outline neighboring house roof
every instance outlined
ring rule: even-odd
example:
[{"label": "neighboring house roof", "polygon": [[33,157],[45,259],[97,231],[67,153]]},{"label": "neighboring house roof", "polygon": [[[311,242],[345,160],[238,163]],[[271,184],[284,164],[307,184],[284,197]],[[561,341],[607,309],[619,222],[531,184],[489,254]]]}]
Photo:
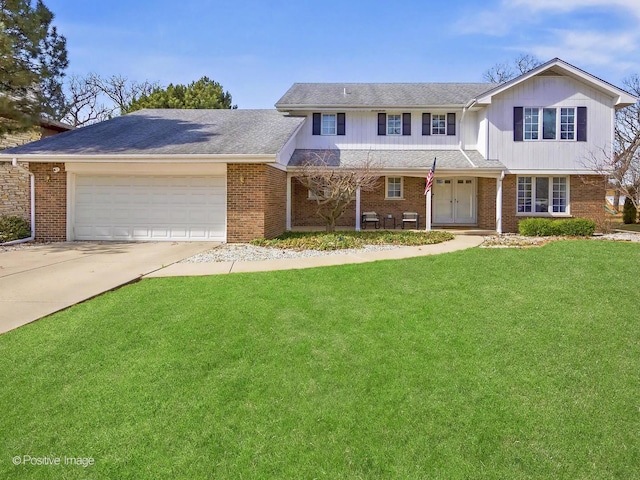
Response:
[{"label": "neighboring house roof", "polygon": [[547,62],[484,93],[478,96],[476,100],[478,104],[490,104],[493,96],[511,88],[529,79],[534,76],[547,75],[564,75],[587,84],[608,95],[615,99],[615,106],[619,108],[631,105],[638,101],[638,97],[574,66],[558,58],[555,58]]},{"label": "neighboring house roof", "polygon": [[68,131],[73,130],[77,127],[68,124],[44,117],[41,117],[39,124],[41,127],[46,128],[60,132]]},{"label": "neighboring house roof", "polygon": [[5,156],[44,155],[68,156],[97,155],[226,155],[275,155],[291,137],[303,122],[305,118],[287,116],[274,110],[213,110],[191,109],[146,109],[105,121],[4,151]]},{"label": "neighboring house roof", "polygon": [[330,166],[347,168],[362,166],[365,162],[370,161],[376,169],[381,168],[385,170],[424,169],[426,173],[431,167],[435,157],[437,160],[437,169],[450,170],[473,169],[480,170],[484,169],[501,171],[506,167],[498,160],[486,160],[477,150],[465,150],[464,154],[459,150],[346,150],[334,149],[330,150],[302,149],[296,149],[289,162],[288,167],[300,167],[307,161],[322,160]]},{"label": "neighboring house roof", "polygon": [[276,104],[278,110],[360,107],[367,108],[376,108],[429,107],[463,106],[479,95],[497,86],[492,83],[295,83]]}]

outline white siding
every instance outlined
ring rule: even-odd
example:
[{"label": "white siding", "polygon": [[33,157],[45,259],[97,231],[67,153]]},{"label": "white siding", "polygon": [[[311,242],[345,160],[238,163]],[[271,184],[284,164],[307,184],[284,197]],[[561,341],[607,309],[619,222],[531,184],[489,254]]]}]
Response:
[{"label": "white siding", "polygon": [[[307,112],[307,119],[298,134],[296,141],[296,148],[303,149],[328,149],[332,148],[349,149],[392,149],[396,150],[401,149],[413,150],[420,149],[457,149],[459,140],[461,110],[433,110],[411,111],[411,135],[377,135],[378,112],[368,112],[346,111],[346,127],[344,136],[333,135],[329,136],[312,135],[312,112]],[[456,135],[438,135],[422,136],[422,112],[440,114],[456,113]],[[386,111],[387,114],[398,114],[407,113],[408,109],[398,111]]]},{"label": "white siding", "polygon": [[462,126],[462,134],[463,148],[466,149],[473,150],[477,149],[478,145],[478,112],[474,111],[467,111],[464,118],[464,122]]},{"label": "white siding", "polygon": [[[613,99],[597,90],[568,77],[550,76],[539,76],[522,83],[494,97],[491,104],[487,107],[487,116],[489,123],[489,157],[500,160],[508,169],[572,170],[584,170],[591,153],[611,146]],[[515,106],[530,107],[587,107],[587,142],[551,140],[542,140],[515,142],[513,138],[513,110]]]}]

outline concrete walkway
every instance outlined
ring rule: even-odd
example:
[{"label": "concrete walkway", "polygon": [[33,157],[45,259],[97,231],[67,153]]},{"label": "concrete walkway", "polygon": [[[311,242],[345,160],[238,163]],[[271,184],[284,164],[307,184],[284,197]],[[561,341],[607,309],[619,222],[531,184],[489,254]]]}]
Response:
[{"label": "concrete walkway", "polygon": [[37,246],[0,253],[0,333],[3,333],[137,279],[173,263],[211,248],[211,242],[176,243],[172,242],[142,243],[116,243],[71,242]]},{"label": "concrete walkway", "polygon": [[368,262],[383,260],[391,260],[445,253],[479,246],[485,239],[480,235],[457,235],[454,240],[432,245],[413,247],[400,247],[396,249],[352,254],[339,254],[323,256],[286,259],[277,259],[257,261],[247,261],[196,263],[176,263],[146,275],[145,277],[198,276],[248,272],[255,272],[309,268]]}]

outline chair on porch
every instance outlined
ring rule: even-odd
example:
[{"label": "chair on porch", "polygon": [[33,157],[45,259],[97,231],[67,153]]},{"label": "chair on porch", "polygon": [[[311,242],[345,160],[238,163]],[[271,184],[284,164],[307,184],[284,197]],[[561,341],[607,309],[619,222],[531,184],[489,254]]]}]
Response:
[{"label": "chair on porch", "polygon": [[415,223],[415,229],[419,229],[419,214],[416,212],[403,212],[402,217],[402,223],[401,225],[403,230],[405,228],[405,224],[410,223]]},{"label": "chair on porch", "polygon": [[380,221],[379,217],[377,213],[373,211],[369,212],[363,212],[361,217],[362,229],[366,229],[367,222],[368,223],[374,223],[375,228],[378,229],[380,228]]}]

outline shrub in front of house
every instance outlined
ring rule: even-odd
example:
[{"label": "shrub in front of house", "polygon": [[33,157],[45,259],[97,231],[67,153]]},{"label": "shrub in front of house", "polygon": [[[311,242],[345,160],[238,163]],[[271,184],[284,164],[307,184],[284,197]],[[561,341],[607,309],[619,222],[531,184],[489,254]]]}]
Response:
[{"label": "shrub in front of house", "polygon": [[587,219],[580,218],[570,219],[558,219],[554,220],[546,218],[528,218],[519,222],[519,234],[526,236],[581,236],[588,237],[594,234],[596,226],[594,221]]},{"label": "shrub in front of house", "polygon": [[623,208],[623,224],[635,224],[637,217],[637,210],[633,203],[631,199],[627,195]]},{"label": "shrub in front of house", "polygon": [[0,216],[0,243],[2,243],[29,237],[31,235],[30,226],[28,222],[22,218],[17,216]]}]

